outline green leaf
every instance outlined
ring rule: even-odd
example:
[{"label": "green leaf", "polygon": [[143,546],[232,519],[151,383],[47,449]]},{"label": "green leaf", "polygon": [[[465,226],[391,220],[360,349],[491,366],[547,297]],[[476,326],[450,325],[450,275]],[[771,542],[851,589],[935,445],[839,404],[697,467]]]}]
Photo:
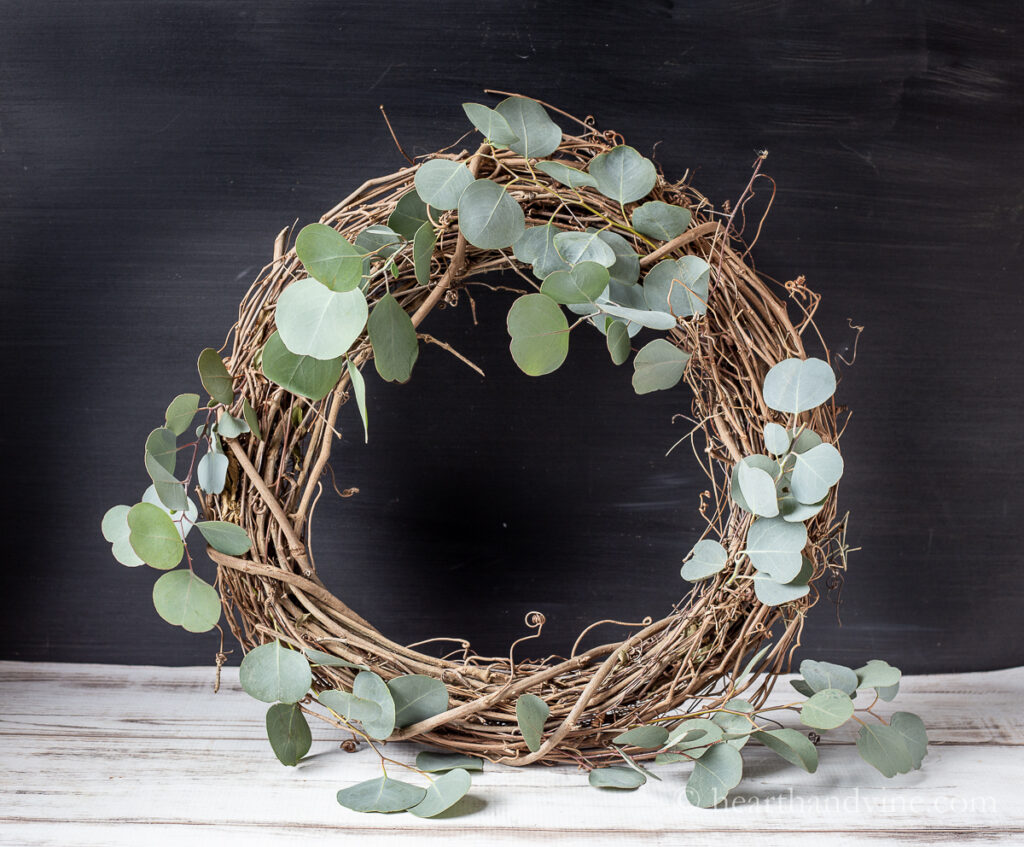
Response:
[{"label": "green leaf", "polygon": [[555,235],[553,239],[554,246],[563,260],[570,265],[574,265],[584,262],[595,262],[603,267],[608,268],[615,264],[616,258],[615,252],[605,241],[601,239],[599,231],[564,231]]},{"label": "green leaf", "polygon": [[450,808],[462,798],[469,790],[471,786],[471,776],[466,770],[458,768],[432,779],[427,787],[424,799],[408,810],[413,814],[423,818],[433,817]]},{"label": "green leaf", "polygon": [[338,382],[345,359],[341,357],[327,361],[304,355],[298,355],[289,350],[281,339],[279,332],[274,332],[263,347],[262,360],[263,372],[268,379],[291,393],[302,396],[314,401],[318,401],[330,393]]},{"label": "green leaf", "polygon": [[139,503],[132,507],[127,514],[127,521],[130,531],[129,539],[131,547],[138,556],[151,566],[163,570],[168,570],[177,566],[184,555],[184,546],[177,527],[165,511],[150,503]]},{"label": "green leaf", "polygon": [[556,271],[548,275],[544,280],[541,287],[541,293],[546,295],[558,303],[567,305],[584,303],[595,299],[603,293],[609,283],[609,275],[606,268],[594,261],[584,261],[567,270]]},{"label": "green leaf", "polygon": [[745,553],[757,569],[774,580],[783,584],[790,581],[799,574],[802,564],[801,552],[808,542],[806,528],[803,524],[787,522],[781,518],[758,518],[751,525],[747,536]]},{"label": "green leaf", "polygon": [[791,685],[797,692],[806,697],[811,697],[815,693],[805,681],[801,679],[794,679],[789,681]]},{"label": "green leaf", "polygon": [[733,500],[746,512],[753,512],[743,496],[739,478],[740,466],[747,465],[764,471],[774,478],[778,478],[780,471],[779,465],[776,461],[765,455],[756,454],[744,457],[734,466],[732,471],[730,492]]},{"label": "green leaf", "polygon": [[835,374],[827,363],[815,357],[804,360],[791,358],[774,365],[765,377],[763,394],[765,402],[769,407],[777,411],[794,414],[812,409],[822,404],[832,396],[836,387]]},{"label": "green leaf", "polygon": [[368,443],[368,412],[366,396],[365,381],[363,376],[360,370],[351,359],[346,359],[346,364],[350,378],[350,381],[364,429],[364,443]]},{"label": "green leaf", "polygon": [[613,744],[623,746],[631,746],[646,749],[661,748],[669,738],[669,732],[663,727],[658,725],[637,726],[611,739]]},{"label": "green leaf", "polygon": [[565,315],[556,303],[546,295],[537,293],[520,296],[513,304],[507,316],[507,327],[511,339],[510,348],[513,359],[523,372],[532,376],[540,376],[554,371],[563,363],[568,354],[569,328]]},{"label": "green leaf", "polygon": [[767,644],[756,652],[752,658],[747,663],[744,668],[736,678],[734,682],[734,687],[738,687],[744,683],[752,674],[755,667],[760,661],[772,648],[773,644]]},{"label": "green leaf", "polygon": [[101,525],[102,532],[105,539],[112,544],[112,553],[118,562],[129,567],[136,567],[145,564],[130,545],[130,528],[127,521],[127,517],[130,511],[130,507],[126,505],[118,505],[111,508],[104,514]]},{"label": "green leaf", "polygon": [[790,433],[783,427],[777,423],[769,422],[764,425],[763,431],[764,439],[767,451],[775,455],[780,456],[784,454],[789,450],[791,442]]},{"label": "green leaf", "polygon": [[792,441],[790,449],[792,453],[802,453],[822,443],[822,439],[815,431],[805,428],[794,429],[789,431]]},{"label": "green leaf", "polygon": [[788,522],[798,523],[806,521],[818,514],[824,507],[826,503],[825,499],[813,504],[805,504],[798,502],[792,494],[791,487],[791,474],[786,474],[778,481],[777,488],[779,496],[778,505],[780,515]]},{"label": "green leaf", "polygon": [[402,243],[403,237],[389,226],[379,224],[375,224],[364,229],[355,239],[355,246],[360,252],[364,259],[364,270],[369,267],[369,263],[374,259],[382,260],[391,256],[398,250]]},{"label": "green leaf", "polygon": [[160,427],[150,433],[145,443],[145,453],[170,474],[174,474],[176,465],[177,453],[176,435],[170,428]]},{"label": "green leaf", "polygon": [[844,466],[843,460],[838,450],[831,444],[824,443],[798,454],[794,454],[795,463],[792,471],[791,484],[792,493],[796,500],[804,504],[816,504],[825,499],[831,487],[837,483],[843,474]]},{"label": "green leaf", "polygon": [[814,773],[818,765],[818,756],[816,747],[806,736],[794,729],[785,728],[774,730],[767,730],[755,732],[752,737],[772,750],[785,760],[809,773]]},{"label": "green leaf", "polygon": [[297,236],[295,246],[296,254],[309,275],[327,289],[336,292],[347,292],[356,289],[362,280],[363,272],[363,253],[329,225],[315,222],[304,227]]},{"label": "green leaf", "polygon": [[652,309],[668,313],[680,318],[706,314],[709,293],[710,266],[698,256],[685,256],[675,260],[669,259],[661,261],[645,275],[643,286],[644,295],[647,305]]},{"label": "green leaf", "polygon": [[737,463],[740,487],[744,500],[753,514],[769,518],[776,517],[779,513],[779,507],[776,492],[775,480],[770,473],[746,463]]},{"label": "green leaf", "polygon": [[716,744],[694,763],[694,769],[689,778],[686,787],[686,796],[690,803],[701,808],[710,808],[718,804],[727,796],[728,792],[738,785],[742,777],[742,759],[740,753],[733,747],[727,744]]},{"label": "green leaf", "polygon": [[217,423],[217,432],[220,437],[227,439],[234,438],[241,434],[249,433],[249,425],[244,419],[240,419],[224,412],[220,417]]},{"label": "green leaf", "polygon": [[226,455],[210,450],[200,460],[197,466],[196,475],[197,483],[204,492],[217,495],[223,492],[226,482],[229,461]]},{"label": "green leaf", "polygon": [[197,364],[200,377],[203,386],[212,398],[218,403],[225,405],[230,405],[233,399],[233,381],[217,351],[212,348],[206,348],[199,355]]},{"label": "green leaf", "polygon": [[430,221],[427,206],[415,190],[404,194],[397,202],[395,208],[389,217],[387,223],[390,228],[409,240],[413,240],[419,229]]},{"label": "green leaf", "polygon": [[776,606],[791,602],[807,595],[810,589],[806,582],[795,580],[785,583],[781,583],[767,576],[761,575],[755,575],[753,579],[755,594],[760,603],[766,606]]},{"label": "green leaf", "polygon": [[523,694],[516,700],[516,710],[517,722],[528,749],[532,752],[536,752],[541,746],[541,739],[545,724],[550,712],[548,705],[538,696],[531,694]]},{"label": "green leaf", "polygon": [[691,213],[689,209],[669,204],[659,201],[650,201],[640,206],[633,212],[632,219],[633,228],[642,234],[658,240],[668,241],[680,235],[689,227],[691,220]]},{"label": "green leaf", "polygon": [[483,771],[484,763],[480,758],[454,753],[445,753],[430,751],[420,751],[416,757],[416,769],[430,773],[447,771],[459,768],[468,771]]},{"label": "green leaf", "polygon": [[914,769],[920,768],[927,753],[928,738],[925,726],[922,720],[915,714],[907,712],[895,712],[890,719],[890,727],[900,735],[911,757]]},{"label": "green leaf", "polygon": [[725,548],[717,541],[706,539],[698,542],[691,551],[681,570],[682,578],[693,583],[710,577],[718,573],[726,566],[728,559],[728,554]]},{"label": "green leaf", "polygon": [[801,721],[806,725],[819,730],[828,730],[836,728],[846,722],[853,715],[854,707],[853,702],[847,693],[838,689],[826,689],[816,693],[803,703],[800,715]]},{"label": "green leaf", "polygon": [[308,753],[312,743],[312,736],[306,719],[298,704],[286,704],[280,703],[270,706],[266,716],[266,730],[272,749],[281,763],[287,766],[295,766]]},{"label": "green leaf", "polygon": [[428,221],[419,227],[414,235],[413,244],[413,251],[414,273],[419,285],[427,285],[430,280],[431,263],[433,252],[436,242],[436,233],[432,224]]},{"label": "green leaf", "polygon": [[607,347],[612,360],[615,365],[621,365],[628,359],[631,349],[629,336],[626,324],[618,321],[611,321],[607,329],[606,338]]},{"label": "green leaf", "polygon": [[657,174],[653,162],[642,155],[632,147],[623,145],[594,157],[589,164],[589,173],[596,179],[598,190],[607,197],[622,203],[629,203],[640,199],[650,193],[656,182]]},{"label": "green leaf", "polygon": [[811,660],[803,660],[800,665],[800,674],[807,683],[811,690],[816,692],[831,689],[841,690],[849,696],[854,694],[858,686],[858,679],[856,673],[848,667],[828,662],[823,662]]},{"label": "green leaf", "polygon": [[239,672],[240,685],[249,695],[263,702],[295,703],[304,698],[312,685],[312,677],[309,663],[301,652],[286,648],[276,640],[255,648],[248,652],[242,660]]},{"label": "green leaf", "polygon": [[497,111],[481,104],[475,103],[463,103],[462,107],[467,116],[476,129],[488,140],[496,146],[507,146],[512,143],[520,140],[510,126],[507,120]]},{"label": "green leaf", "polygon": [[856,743],[858,751],[862,758],[886,777],[891,778],[898,774],[907,773],[914,768],[914,761],[902,735],[894,727],[881,724],[865,724],[860,729]]},{"label": "green leaf", "polygon": [[415,806],[425,798],[426,792],[423,788],[391,778],[385,775],[376,779],[364,781],[348,788],[337,791],[337,800],[340,805],[358,812],[377,812],[388,813],[404,811]]},{"label": "green leaf", "polygon": [[188,632],[199,633],[208,631],[215,626],[220,617],[221,607],[220,598],[215,588],[185,568],[166,573],[157,580],[153,588],[153,603],[160,617],[172,625],[180,626]]},{"label": "green leaf", "polygon": [[562,231],[556,226],[549,224],[541,226],[528,227],[513,245],[513,253],[518,260],[532,265],[535,276],[542,280],[551,273],[560,270],[567,270],[570,266],[558,253],[554,244],[554,238]]},{"label": "green leaf", "polygon": [[394,730],[396,714],[394,701],[388,687],[379,676],[371,671],[361,671],[355,678],[353,684],[353,693],[356,697],[376,703],[381,713],[380,718],[363,722],[364,729],[370,736],[379,740],[384,740],[390,736]]},{"label": "green leaf", "polygon": [[617,766],[611,766],[592,769],[589,774],[588,779],[589,784],[596,788],[606,788],[624,790],[633,790],[645,784],[647,776],[629,767]]},{"label": "green leaf", "polygon": [[448,709],[449,697],[447,688],[440,680],[421,674],[399,676],[387,682],[387,686],[394,701],[395,709],[395,725],[401,729],[442,713]]},{"label": "green leaf", "polygon": [[[745,715],[753,713],[755,707],[746,700],[741,698],[732,698],[722,706],[730,711],[717,711],[712,719],[714,723],[722,728],[724,741],[737,749],[741,749],[747,742],[754,727],[751,721]],[[735,714],[740,711],[744,714]]]},{"label": "green leaf", "polygon": [[658,390],[665,390],[674,387],[681,379],[691,355],[663,339],[655,339],[643,347],[637,354],[634,360],[634,374],[632,380],[633,388],[637,394],[645,394]]},{"label": "green leaf", "polygon": [[346,722],[358,722],[364,726],[368,724],[374,725],[382,719],[382,709],[376,702],[358,697],[350,692],[339,690],[328,690],[320,693],[317,698],[319,702]]},{"label": "green leaf", "polygon": [[[620,235],[609,230],[600,230],[597,235],[604,243],[611,247],[616,257],[615,263],[609,268],[611,284],[624,286],[632,286],[639,278],[640,273],[639,256],[628,241]],[[622,305],[628,305],[616,297],[611,297]]]},{"label": "green leaf", "polygon": [[161,503],[169,509],[174,510],[186,510],[187,501],[183,484],[172,474],[167,471],[151,453],[145,452],[144,463]]},{"label": "green leaf", "polygon": [[153,504],[165,512],[174,522],[179,534],[184,541],[198,518],[198,508],[191,498],[185,498],[185,507],[181,509],[171,509],[164,505],[160,499],[155,485],[150,485],[142,495],[141,502]]},{"label": "green leaf", "polygon": [[361,333],[367,321],[368,309],[364,293],[358,289],[342,292],[332,291],[309,277],[290,284],[281,294],[277,304],[275,316],[279,337],[289,351],[298,356],[308,356],[325,361],[332,360],[344,355]]},{"label": "green leaf", "polygon": [[422,201],[435,209],[446,210],[456,209],[463,193],[474,180],[472,173],[465,164],[447,159],[432,159],[423,163],[417,171],[414,180],[415,189]]},{"label": "green leaf", "polygon": [[509,97],[497,105],[496,110],[507,122],[518,140],[509,144],[510,149],[528,158],[541,158],[549,155],[557,149],[562,140],[562,131],[551,119],[545,109],[534,101],[519,97]]},{"label": "green leaf", "polygon": [[499,249],[512,246],[525,231],[525,217],[521,207],[504,188],[491,180],[478,179],[466,188],[458,202],[460,231],[471,245],[483,249]]},{"label": "green leaf", "polygon": [[674,751],[685,754],[688,759],[701,757],[717,742],[723,738],[723,731],[721,727],[709,719],[698,718],[685,720],[672,730],[665,746]]},{"label": "green leaf", "polygon": [[243,397],[243,417],[250,431],[258,440],[262,441],[263,437],[260,428],[257,413],[247,398]]},{"label": "green leaf", "polygon": [[200,399],[198,394],[186,393],[175,397],[168,406],[165,415],[165,426],[177,436],[183,434],[190,426],[197,411]]},{"label": "green leaf", "polygon": [[877,688],[887,688],[898,684],[902,676],[901,671],[882,660],[873,659],[868,661],[863,667],[856,669],[857,689]]},{"label": "green leaf", "polygon": [[[640,326],[656,330],[669,330],[675,328],[676,324],[675,318],[667,313],[656,311],[622,307],[610,303],[598,302],[597,307],[600,311],[614,317],[620,318],[628,322],[634,322]],[[688,352],[685,357],[689,358]]]},{"label": "green leaf", "polygon": [[308,660],[313,664],[328,667],[343,667],[364,670],[369,670],[365,665],[357,664],[316,649],[308,648],[304,652]]},{"label": "green leaf", "polygon": [[597,182],[590,174],[558,161],[546,160],[537,163],[537,169],[549,176],[558,182],[570,188],[591,187],[596,187]]},{"label": "green leaf", "polygon": [[418,356],[418,342],[416,331],[408,314],[391,294],[385,294],[376,304],[367,324],[368,333],[374,352],[374,361],[376,369],[381,377],[387,381],[407,382],[411,376],[411,372]]},{"label": "green leaf", "polygon": [[250,550],[252,545],[249,537],[244,529],[232,523],[221,521],[204,521],[196,524],[197,528],[212,548],[224,554],[234,556],[241,556]]}]

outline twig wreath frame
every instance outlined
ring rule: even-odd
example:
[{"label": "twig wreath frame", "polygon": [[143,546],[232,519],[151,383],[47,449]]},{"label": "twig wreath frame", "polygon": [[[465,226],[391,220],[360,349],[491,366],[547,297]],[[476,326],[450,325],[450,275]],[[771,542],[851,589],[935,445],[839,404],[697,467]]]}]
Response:
[{"label": "twig wreath frame", "polygon": [[[807,771],[817,767],[815,739],[766,717],[765,699],[799,643],[804,617],[821,589],[846,571],[846,519],[836,511],[843,410],[832,398],[836,380],[813,319],[820,299],[800,277],[780,287],[754,270],[740,227],[765,155],[759,155],[749,184],[733,208],[719,212],[685,180],[670,182],[618,135],[529,98],[512,95],[493,108],[474,103],[463,108],[485,140],[472,152],[441,151],[361,186],[288,245],[290,229],[275,241],[273,259],[242,300],[225,359],[209,348],[199,358],[199,375],[210,398],[194,440],[179,445],[201,407],[199,394],[179,394],[146,444],[146,466],[153,484],[137,505],[111,508],[102,528],[120,562],[167,570],[153,589],[160,616],[193,632],[217,628],[221,612],[244,650],[241,684],[253,696],[268,703],[267,734],[280,761],[295,765],[310,748],[309,714],[367,741],[416,740],[448,753],[422,753],[413,768],[429,780],[424,788],[384,775],[339,792],[339,803],[354,809],[435,815],[461,798],[483,759],[512,766],[571,762],[584,767],[597,787],[635,788],[648,779],[650,763],[693,763],[686,794],[698,806],[716,805],[743,773],[739,749],[753,738]],[[682,566],[694,589],[657,621],[647,620],[626,635],[589,646],[602,620],[583,631],[568,657],[517,659],[517,640],[507,656],[479,657],[465,644],[443,657],[396,643],[334,595],[318,578],[305,536],[324,481],[342,407],[354,398],[365,425],[369,423],[362,369],[372,361],[384,380],[407,381],[422,340],[452,349],[418,329],[434,308],[455,305],[475,277],[501,271],[515,273],[523,290],[507,319],[513,358],[527,375],[548,374],[566,358],[570,333],[587,325],[605,334],[612,363],[622,365],[633,352],[632,338],[643,329],[663,333],[637,350],[632,383],[639,394],[687,383],[693,394],[691,444],[710,482],[698,505],[707,529]],[[902,711],[886,721],[872,710],[896,694],[900,672],[874,659],[860,669],[806,661],[794,686],[805,701],[788,705],[812,731],[831,729],[851,718],[863,724],[858,746],[867,761],[889,776],[920,766],[927,740],[921,720]],[[216,588],[196,576],[184,536],[195,525],[217,567]],[[825,359],[808,357],[804,339],[811,330]],[[858,689],[874,695],[867,707],[854,706]],[[186,494],[196,485],[205,521]],[[538,632],[544,615],[534,612],[525,623]],[[569,122],[570,132],[555,124],[548,110]],[[179,479],[179,454],[192,457]]]}]

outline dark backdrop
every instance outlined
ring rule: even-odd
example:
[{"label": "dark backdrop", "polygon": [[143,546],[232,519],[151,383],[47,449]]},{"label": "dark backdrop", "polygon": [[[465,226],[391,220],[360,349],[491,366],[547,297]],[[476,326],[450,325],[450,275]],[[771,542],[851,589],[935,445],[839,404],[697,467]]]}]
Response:
[{"label": "dark backdrop", "polygon": [[[384,105],[408,150],[426,153],[454,140],[468,127],[458,105],[490,87],[523,91],[619,130],[674,177],[692,168],[695,183],[718,204],[742,191],[758,148],[780,190],[755,254],[761,270],[786,280],[802,273],[825,297],[820,323],[837,350],[850,350],[849,319],[866,326],[855,367],[843,369],[839,398],[856,410],[843,445],[849,469],[841,491],[857,552],[838,605],[823,601],[811,614],[804,655],[856,662],[878,654],[915,672],[983,669],[1022,663],[1022,362],[1021,358],[1022,70],[1018,3],[834,2],[425,3],[419,2],[62,2],[0,3],[0,261],[2,293],[4,523],[0,631],[4,659],[178,663],[211,663],[217,641],[164,625],[149,605],[153,571],[117,566],[98,532],[103,510],[142,493],[142,442],[175,392],[198,389],[193,366],[199,348],[218,345],[283,225],[311,221],[364,180],[402,166],[376,107]],[[435,347],[423,350],[414,381],[403,387],[370,382],[371,440],[363,447],[351,415],[335,463],[339,484],[362,490],[352,501],[324,497],[313,522],[314,553],[329,585],[398,640],[467,634],[482,652],[504,651],[534,607],[550,620],[545,649],[566,649],[578,627],[596,618],[660,616],[683,589],[677,567],[697,532],[696,501],[704,483],[688,450],[664,453],[686,429],[670,417],[689,408],[685,390],[634,398],[627,368],[613,369],[596,334],[579,334],[566,367],[542,381],[521,376],[508,359],[501,296],[480,296],[476,329],[465,306],[430,318],[430,328],[488,371],[485,381]]]}]

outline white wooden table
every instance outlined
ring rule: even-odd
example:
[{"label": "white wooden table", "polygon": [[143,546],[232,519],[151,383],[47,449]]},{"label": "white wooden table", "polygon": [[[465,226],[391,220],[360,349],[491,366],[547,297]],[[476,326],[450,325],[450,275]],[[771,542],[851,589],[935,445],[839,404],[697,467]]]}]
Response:
[{"label": "white wooden table", "polygon": [[[822,742],[820,771],[808,776],[755,744],[745,748],[746,777],[725,807],[705,811],[691,807],[682,795],[685,768],[661,768],[664,779],[627,794],[594,790],[574,767],[514,769],[489,765],[475,778],[472,793],[444,817],[426,820],[407,815],[365,815],[341,808],[333,798],[338,788],[379,775],[372,751],[343,752],[331,727],[315,727],[312,755],[295,769],[278,765],[264,738],[263,707],[239,691],[236,669],[225,669],[220,694],[212,694],[213,668],[163,668],[0,662],[0,845],[133,845],[288,845],[337,844],[339,836],[354,835],[361,844],[493,844],[549,842],[560,845],[648,844],[653,845],[843,845],[869,843],[934,844],[965,838],[1005,844],[1024,844],[1024,668],[986,673],[906,678],[894,707],[919,713],[928,725],[932,746],[921,771],[887,781],[857,757],[851,729],[841,729]],[[414,745],[391,745],[393,756],[412,762]]]}]

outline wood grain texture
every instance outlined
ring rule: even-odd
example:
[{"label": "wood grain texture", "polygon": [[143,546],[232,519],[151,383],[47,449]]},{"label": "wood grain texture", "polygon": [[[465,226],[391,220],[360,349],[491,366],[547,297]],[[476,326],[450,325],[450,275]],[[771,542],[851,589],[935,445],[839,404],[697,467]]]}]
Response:
[{"label": "wood grain texture", "polygon": [[[338,788],[377,774],[376,757],[367,749],[348,755],[337,748],[339,733],[315,727],[313,753],[295,769],[281,767],[272,756],[262,731],[263,707],[239,691],[236,669],[225,669],[221,694],[212,695],[212,669],[0,663],[0,845],[35,845],[242,844],[304,845],[333,843],[347,834],[367,843],[535,843],[541,839],[564,845],[649,844],[737,844],[756,837],[758,844],[943,844],[969,837],[995,843],[1019,843],[1024,836],[1024,813],[1018,797],[1024,769],[1019,702],[1024,695],[1024,669],[985,673],[905,678],[897,707],[922,714],[933,742],[923,770],[887,781],[858,759],[850,732],[833,732],[822,746],[819,773],[808,776],[752,744],[744,752],[746,775],[728,808],[701,811],[684,802],[685,767],[660,769],[664,779],[627,796],[595,791],[573,767],[514,769],[488,765],[465,801],[448,816],[430,821],[408,816],[360,815],[341,808],[333,799]],[[392,745],[395,758],[412,762],[414,744]],[[787,685],[780,685],[772,702],[785,703]]]},{"label": "wood grain texture", "polygon": [[[148,608],[153,573],[116,566],[97,529],[106,506],[137,499],[145,485],[140,448],[172,395],[197,388],[195,354],[222,341],[242,294],[283,226],[312,220],[362,181],[402,165],[376,109],[382,102],[410,153],[447,145],[467,129],[459,104],[489,87],[526,91],[619,130],[674,178],[689,170],[716,204],[740,194],[755,150],[766,148],[779,192],[755,254],[760,269],[784,280],[802,273],[826,297],[821,324],[838,352],[850,355],[849,319],[866,326],[855,368],[842,367],[839,399],[856,410],[843,444],[849,471],[840,491],[856,553],[837,613],[825,602],[811,614],[804,655],[856,664],[875,655],[924,673],[1021,665],[1022,434],[1024,370],[1020,356],[1024,68],[1018,3],[914,0],[881,4],[642,0],[625,4],[452,2],[441,13],[413,0],[377,3],[98,0],[88,4],[0,2],[0,344],[7,411],[0,437],[8,503],[2,514],[8,566],[0,570],[0,656],[38,660],[205,664],[218,644],[169,628]],[[548,615],[547,636],[535,652],[565,651],[582,625],[601,618],[659,617],[682,590],[677,567],[700,529],[695,506],[704,481],[686,450],[663,456],[687,426],[670,418],[690,405],[683,393],[632,397],[628,371],[610,367],[600,338],[580,335],[563,370],[538,382],[518,375],[507,354],[503,322],[508,298],[480,296],[475,328],[465,301],[425,327],[485,368],[484,381],[435,346],[426,347],[408,387],[370,381],[371,441],[345,440],[334,463],[339,485],[361,489],[350,501],[325,497],[314,518],[314,552],[323,577],[351,606],[401,642],[441,635],[469,636],[481,653],[504,651],[534,607]],[[341,429],[358,434],[354,412]]]}]

